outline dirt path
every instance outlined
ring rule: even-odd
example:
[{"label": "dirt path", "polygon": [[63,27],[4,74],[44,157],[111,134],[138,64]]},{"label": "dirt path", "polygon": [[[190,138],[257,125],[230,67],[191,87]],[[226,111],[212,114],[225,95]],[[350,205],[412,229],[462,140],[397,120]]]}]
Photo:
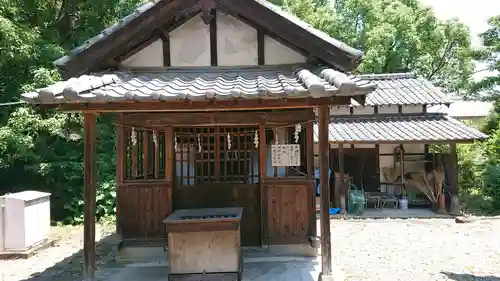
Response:
[{"label": "dirt path", "polygon": [[[444,280],[467,281],[500,281],[500,220],[482,220],[465,224],[456,224],[452,219],[425,219],[423,220],[332,220],[332,254],[334,263],[343,271],[347,281],[390,281],[394,280],[440,281]],[[60,238],[57,246],[43,251],[28,260],[0,261],[0,281],[17,281],[21,280],[38,281],[82,281],[82,227],[54,227],[52,235]],[[112,247],[114,240],[108,236],[115,228],[111,225],[98,227],[101,238],[105,236],[104,243],[98,243],[98,268],[112,261]]]},{"label": "dirt path", "polygon": [[[42,251],[28,259],[8,260],[0,261],[0,281],[17,281],[21,280],[38,281],[52,281],[56,280],[71,281],[79,281],[83,280],[82,270],[83,266],[83,253],[81,250],[83,246],[83,226],[58,226],[51,229],[51,236],[58,239],[55,246]],[[96,238],[103,242],[97,245],[98,265],[105,263],[112,259],[112,243],[106,241],[111,239],[110,234],[114,231],[114,226],[109,224],[96,226]]]},{"label": "dirt path", "polygon": [[452,219],[427,219],[425,220],[388,220],[332,221],[332,255],[335,263],[345,272],[346,280],[352,281],[357,280],[385,281],[398,280],[420,280],[424,281],[445,280],[465,281],[469,280],[492,281],[500,281],[500,220],[483,220],[467,224],[456,224]]}]

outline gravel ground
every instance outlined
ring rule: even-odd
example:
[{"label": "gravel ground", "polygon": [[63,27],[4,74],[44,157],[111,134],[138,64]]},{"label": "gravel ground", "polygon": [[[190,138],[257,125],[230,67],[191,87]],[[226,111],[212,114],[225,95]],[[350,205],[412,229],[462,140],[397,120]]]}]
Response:
[{"label": "gravel ground", "polygon": [[[18,281],[22,280],[31,281],[79,281],[83,280],[83,254],[82,250],[83,244],[83,226],[58,226],[51,229],[51,237],[57,239],[55,246],[41,251],[34,256],[28,259],[6,260],[0,260],[0,281]],[[112,225],[107,224],[96,226],[96,238],[101,241],[97,243],[96,251],[97,253],[97,266],[108,263],[112,258],[112,243],[109,242],[112,238],[111,234],[115,226]]]},{"label": "gravel ground", "polygon": [[463,281],[467,280],[490,281],[500,281],[500,220],[484,220],[463,224],[456,224],[454,220],[444,219],[429,219],[425,220],[374,220],[346,221],[332,220],[332,254],[334,262],[344,271],[346,280],[352,281],[357,280],[385,281],[396,280],[434,281],[449,280]]},{"label": "gravel ground", "polygon": [[[332,220],[332,254],[334,262],[345,274],[345,279],[349,281],[359,280],[384,281],[400,280],[431,281],[451,280],[460,281],[472,280],[483,281],[500,281],[500,220],[485,220],[464,224],[455,224],[454,220],[436,219],[420,220]],[[60,239],[56,247],[50,248],[27,260],[0,261],[0,281],[17,281],[21,280],[38,281],[82,281],[82,227],[54,227],[52,235]],[[98,267],[112,260],[111,247],[113,239],[108,235],[114,227],[101,225],[98,229],[103,239],[98,245]]]}]

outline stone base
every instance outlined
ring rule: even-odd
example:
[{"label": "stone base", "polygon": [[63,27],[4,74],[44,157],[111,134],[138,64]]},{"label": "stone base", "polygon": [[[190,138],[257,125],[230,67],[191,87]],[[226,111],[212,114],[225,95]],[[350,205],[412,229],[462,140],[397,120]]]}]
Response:
[{"label": "stone base", "polygon": [[21,250],[6,250],[0,251],[0,260],[21,259],[27,259],[31,257],[37,253],[37,252],[54,246],[56,241],[55,239],[46,239],[41,242],[29,248]]},{"label": "stone base", "polygon": [[339,276],[333,276],[336,274],[328,275],[324,275],[322,272],[319,274],[318,281],[344,281],[344,278]]}]

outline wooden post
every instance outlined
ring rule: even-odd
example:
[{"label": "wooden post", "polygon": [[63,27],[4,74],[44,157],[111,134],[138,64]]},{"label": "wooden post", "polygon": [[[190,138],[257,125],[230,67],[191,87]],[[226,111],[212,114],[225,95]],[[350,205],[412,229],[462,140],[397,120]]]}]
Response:
[{"label": "wooden post", "polygon": [[263,179],[267,176],[267,152],[266,137],[265,126],[262,122],[259,126],[259,178],[259,182],[261,201],[261,242],[262,246],[268,245],[268,228],[267,209],[268,199],[266,187]]},{"label": "wooden post", "polygon": [[458,180],[457,165],[457,150],[456,143],[450,143],[450,155],[448,163],[448,178],[449,190],[451,195],[450,210],[451,215],[461,215],[459,200]]},{"label": "wooden post", "polygon": [[91,113],[84,113],[84,269],[85,281],[94,281],[95,279],[96,258],[95,241],[95,224],[96,202],[96,190],[95,183],[96,171],[95,167],[96,163],[96,146],[95,142],[96,136],[96,115]]},{"label": "wooden post", "polygon": [[120,196],[120,192],[119,187],[124,181],[125,164],[125,156],[124,158],[125,150],[124,148],[125,144],[125,131],[122,126],[123,120],[123,113],[117,113],[116,115],[117,125],[115,126],[116,142],[116,172],[115,170],[116,176],[116,187],[115,185],[116,199],[116,233],[119,235],[121,235],[120,205],[119,200]]},{"label": "wooden post", "polygon": [[174,137],[175,137],[173,129],[171,126],[166,126],[168,127],[165,127],[165,160],[165,177],[166,181],[173,182],[174,180],[173,165],[173,161],[175,157],[174,154]]},{"label": "wooden post", "polygon": [[321,234],[321,245],[322,267],[321,277],[325,279],[323,276],[331,276],[332,272],[331,261],[331,250],[330,217],[329,213],[330,203],[330,194],[328,170],[329,170],[329,148],[328,131],[330,110],[328,106],[322,106],[318,108],[318,127],[320,174],[320,184],[321,188],[320,192],[321,202],[320,220]]},{"label": "wooden post", "polygon": [[346,213],[346,203],[345,201],[347,194],[348,191],[344,183],[345,179],[344,176],[345,172],[344,165],[344,155],[343,144],[341,143],[339,145],[338,143],[338,148],[339,176],[339,185],[338,189],[340,192],[340,194],[336,196],[336,200],[339,201],[339,205],[341,209],[341,213],[344,214]]},{"label": "wooden post", "polygon": [[316,211],[316,184],[314,176],[314,123],[311,122],[306,125],[306,144],[307,174],[308,178],[311,182],[312,186],[311,202],[310,211],[309,232],[309,236],[316,237],[317,233],[316,218],[317,218]]}]

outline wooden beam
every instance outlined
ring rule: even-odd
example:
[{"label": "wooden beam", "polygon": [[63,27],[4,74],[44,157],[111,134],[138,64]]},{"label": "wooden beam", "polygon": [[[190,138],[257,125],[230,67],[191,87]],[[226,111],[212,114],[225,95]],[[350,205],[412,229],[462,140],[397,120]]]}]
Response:
[{"label": "wooden beam", "polygon": [[321,58],[325,61],[344,71],[349,71],[355,68],[359,62],[348,53],[343,50],[332,47],[331,43],[319,38],[306,29],[297,26],[290,20],[280,16],[276,16],[275,12],[256,1],[238,0],[218,0],[218,8],[221,7],[233,15],[242,15],[248,18],[257,25],[270,31],[279,31],[279,36],[285,40],[300,46],[305,49],[307,49],[310,54]]},{"label": "wooden beam", "polygon": [[84,269],[85,281],[95,281],[96,260],[95,237],[95,224],[96,202],[96,130],[96,115],[92,114],[84,114],[84,243]]},{"label": "wooden beam", "polygon": [[269,240],[268,223],[268,218],[267,216],[268,212],[267,208],[268,204],[268,194],[264,180],[267,175],[267,153],[266,134],[264,122],[259,125],[259,175],[260,177],[259,182],[261,201],[261,245],[268,245]]},{"label": "wooden beam", "polygon": [[93,103],[69,103],[50,106],[48,104],[47,107],[58,107],[61,111],[72,112],[88,111],[103,112],[135,112],[139,111],[148,112],[156,112],[160,111],[177,112],[196,111],[201,112],[243,110],[264,110],[281,109],[304,108],[311,108],[315,106],[347,104],[350,97],[340,97],[315,98],[299,98],[279,99],[261,100],[263,99],[248,100],[242,99],[218,101],[211,100],[203,101],[178,101],[166,102],[162,101],[140,102],[131,101],[115,103],[111,102]]},{"label": "wooden beam", "polygon": [[315,116],[312,109],[302,109],[298,110],[282,110],[265,112],[261,111],[252,111],[246,112],[242,111],[236,112],[216,112],[194,113],[125,113],[123,119],[122,123],[128,126],[153,127],[163,126],[166,124],[177,126],[187,126],[192,125],[201,126],[205,125],[212,126],[220,126],[228,124],[240,125],[244,124],[251,125],[259,125],[261,122],[269,125],[284,125],[302,123],[315,120]]},{"label": "wooden beam", "polygon": [[218,58],[217,27],[217,14],[215,9],[210,12],[210,13],[212,17],[209,28],[210,32],[210,50],[211,62],[211,66],[217,66],[218,64]]},{"label": "wooden beam", "polygon": [[265,65],[265,35],[262,29],[258,28],[257,29],[257,43],[258,49],[257,47],[258,60],[258,64],[261,65]]},{"label": "wooden beam", "polygon": [[[223,5],[219,5],[218,10],[222,12],[230,15],[249,26],[257,30],[258,43],[260,39],[262,43],[261,47],[264,52],[264,36],[268,36],[281,44],[298,53],[308,58],[309,53],[303,49],[298,46],[291,43],[291,42],[287,41],[280,37],[275,32],[271,32],[270,30],[256,24],[252,20],[237,13],[227,8]],[[259,32],[261,37],[263,38],[259,39]]]},{"label": "wooden beam", "polygon": [[162,34],[161,39],[163,44],[162,48],[163,52],[163,63],[164,67],[168,67],[171,66],[170,42],[170,38],[168,33],[164,34]]},{"label": "wooden beam", "polygon": [[152,34],[146,39],[138,43],[127,50],[126,50],[121,54],[113,58],[113,62],[114,61],[119,64],[120,63],[131,57],[139,52],[154,42],[160,39],[158,35],[156,34]]},{"label": "wooden beam", "polygon": [[174,18],[191,12],[199,0],[170,0],[168,1],[158,1],[155,5],[155,7],[144,12],[140,15],[129,22],[123,27],[108,35],[103,39],[97,42],[87,49],[73,58],[61,67],[62,74],[65,79],[84,73],[98,65],[107,57],[112,56],[112,52],[118,49],[127,50],[138,43],[137,38],[144,38],[144,34],[150,33],[163,25],[166,19]]},{"label": "wooden beam", "polygon": [[321,238],[322,276],[331,276],[332,272],[331,261],[331,244],[330,221],[330,217],[329,213],[330,203],[329,174],[328,176],[329,164],[329,153],[328,130],[330,111],[328,106],[323,106],[318,108],[318,123],[319,151],[320,173],[320,183],[321,189],[320,193],[321,201],[320,222],[321,230]]}]

